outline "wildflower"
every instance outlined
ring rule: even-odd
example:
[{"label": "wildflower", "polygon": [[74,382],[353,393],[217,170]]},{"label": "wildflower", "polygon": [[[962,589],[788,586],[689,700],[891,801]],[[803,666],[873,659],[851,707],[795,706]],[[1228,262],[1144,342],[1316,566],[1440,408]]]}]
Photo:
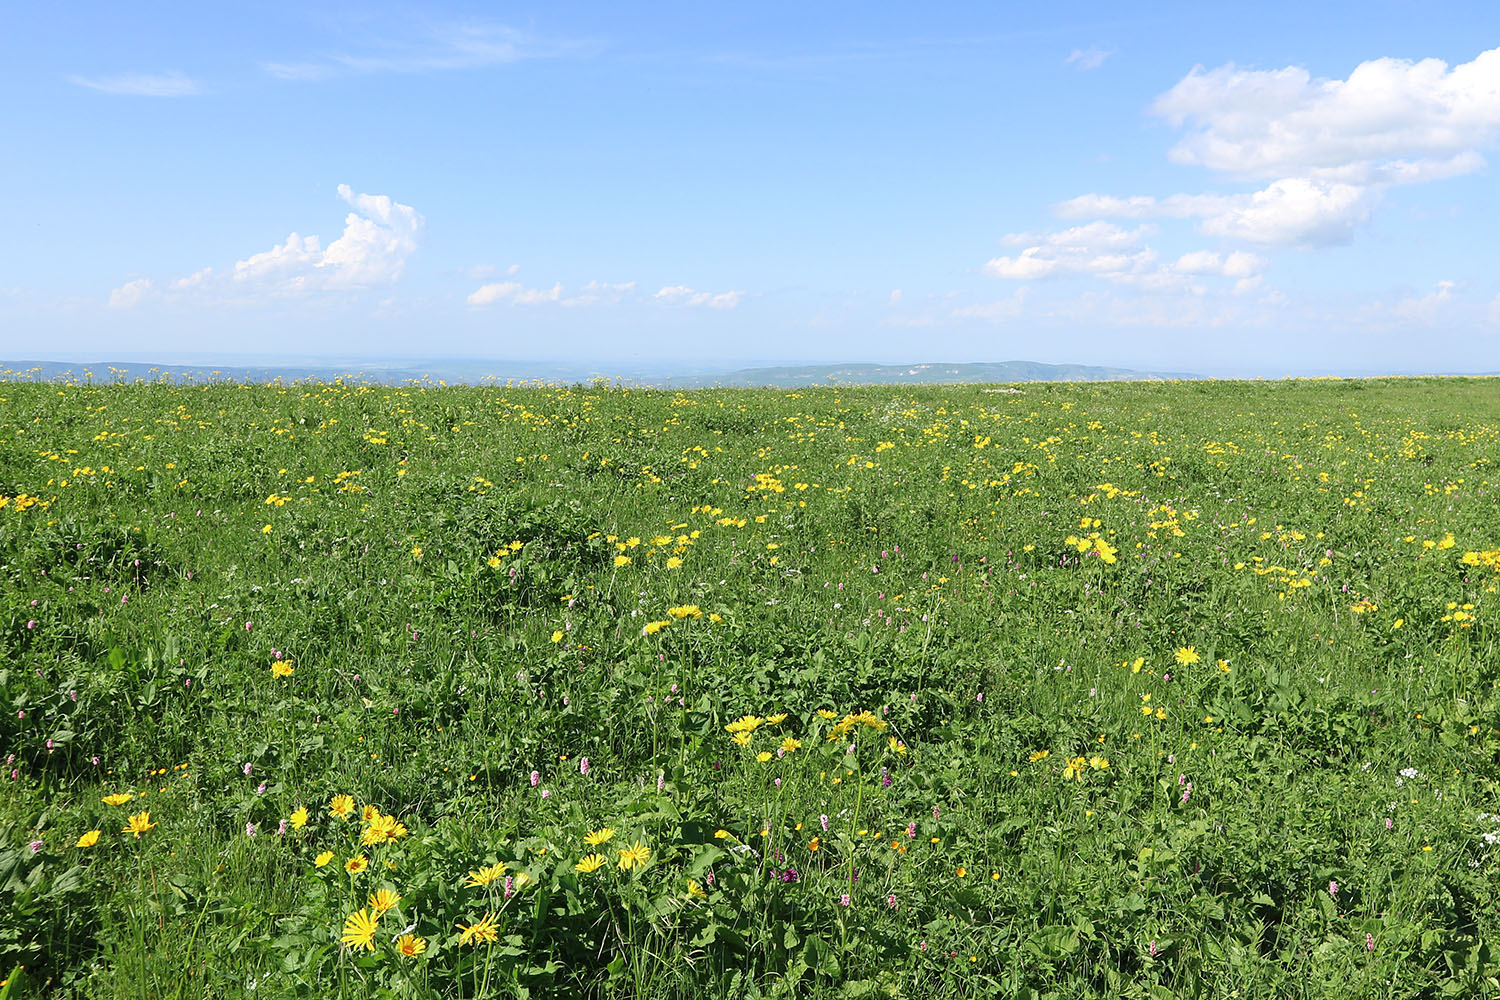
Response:
[{"label": "wildflower", "polygon": [[137,838],[157,825],[150,821],[150,811],[143,811],[129,817],[127,826],[122,829],[121,833],[128,833]]},{"label": "wildflower", "polygon": [[464,882],[464,887],[486,887],[504,875],[507,870],[507,865],[503,862],[499,862],[493,865],[468,873],[468,881]]},{"label": "wildflower", "polygon": [[133,794],[128,792],[123,792],[105,796],[100,800],[105,804],[113,806],[123,805],[133,799]]},{"label": "wildflower", "polygon": [[714,835],[716,839],[724,839],[729,837],[730,835],[728,831],[722,828],[717,830]]},{"label": "wildflower", "polygon": [[1034,752],[1029,755],[1028,760],[1033,763],[1045,760],[1050,754],[1050,750],[1043,749]]},{"label": "wildflower", "polygon": [[825,813],[820,816],[820,824],[823,831],[826,832],[829,830],[829,818]]},{"label": "wildflower", "polygon": [[787,718],[787,713],[776,713],[766,717],[766,722],[770,724],[779,724]]},{"label": "wildflower", "polygon": [[354,812],[354,802],[351,795],[336,795],[331,799],[329,809],[331,815],[341,819],[346,819]]},{"label": "wildflower", "polygon": [[816,852],[821,849],[820,839],[818,836],[814,836],[808,845],[808,850],[811,852]]},{"label": "wildflower", "polygon": [[660,631],[664,628],[670,625],[670,621],[662,620],[647,622],[642,629],[642,634],[647,636],[652,635]]},{"label": "wildflower", "polygon": [[1178,665],[1183,666],[1193,665],[1199,663],[1200,657],[1196,650],[1193,646],[1182,647],[1177,649],[1175,655],[1175,660]]},{"label": "wildflower", "polygon": [[585,756],[580,759],[579,766],[579,771],[581,775],[587,776],[590,769],[590,763],[589,758]]},{"label": "wildflower", "polygon": [[397,952],[407,957],[415,957],[424,953],[427,948],[426,940],[411,933],[407,933],[398,938],[395,944]]},{"label": "wildflower", "polygon": [[334,859],[334,853],[331,851],[324,851],[317,856],[314,862],[316,867],[321,868],[329,864]]},{"label": "wildflower", "polygon": [[690,898],[705,899],[707,895],[699,883],[694,880],[688,880],[687,885],[687,894]]},{"label": "wildflower", "polygon": [[650,850],[638,841],[630,847],[618,850],[618,865],[621,870],[629,870],[636,867],[644,868],[648,864],[650,856]]},{"label": "wildflower", "polygon": [[252,762],[247,762],[242,765],[242,771],[245,776],[250,776],[253,772],[254,766]]},{"label": "wildflower", "polygon": [[612,839],[615,832],[613,828],[605,827],[590,831],[584,837],[584,843],[590,846],[597,846],[606,843]]},{"label": "wildflower", "polygon": [[271,671],[273,678],[284,678],[294,674],[294,669],[287,661],[278,660],[272,664]]},{"label": "wildflower", "polygon": [[851,906],[851,899],[850,894],[846,893],[841,896],[840,902],[842,906],[847,907]]},{"label": "wildflower", "polygon": [[364,908],[347,917],[343,928],[342,941],[345,946],[354,949],[375,950],[374,939],[378,921],[378,915],[373,916]]},{"label": "wildflower", "polygon": [[1337,880],[1330,880],[1328,887],[1328,892],[1330,896],[1336,899],[1339,890],[1339,886]]},{"label": "wildflower", "polygon": [[564,636],[564,632],[561,630],[556,630],[552,633],[551,642],[555,644],[561,641]]},{"label": "wildflower", "polygon": [[966,867],[960,865],[956,870],[957,877],[962,878],[966,877],[967,873]]},{"label": "wildflower", "polygon": [[533,770],[530,774],[530,783],[532,787],[536,787],[540,784],[541,776],[538,771]]},{"label": "wildflower", "polygon": [[763,763],[767,762],[772,759],[773,755],[771,752],[763,751],[757,754],[757,761]]},{"label": "wildflower", "polygon": [[29,842],[28,847],[33,855],[40,853],[45,848],[45,842],[39,839]]},{"label": "wildflower", "polygon": [[257,835],[257,830],[256,825],[252,822],[247,822],[245,826],[245,836],[252,838]]},{"label": "wildflower", "polygon": [[631,557],[624,555],[616,555],[614,558],[614,566],[621,567],[631,564]]},{"label": "wildflower", "polygon": [[894,909],[897,907],[897,900],[895,894],[890,894],[887,898],[887,904],[889,908]]},{"label": "wildflower", "polygon": [[1367,932],[1365,946],[1367,951],[1374,951],[1374,941],[1372,933]]},{"label": "wildflower", "polygon": [[594,853],[584,857],[574,866],[575,870],[581,873],[590,873],[595,871],[607,864],[607,858],[601,854]]},{"label": "wildflower", "polygon": [[494,943],[498,938],[498,931],[495,921],[495,914],[491,912],[485,915],[483,919],[467,927],[461,924],[457,925],[461,932],[460,945],[471,945],[479,943]]},{"label": "wildflower", "polygon": [[367,905],[374,913],[377,918],[395,907],[401,898],[392,888],[382,888],[369,895]]},{"label": "wildflower", "polygon": [[368,858],[363,854],[359,854],[347,860],[344,866],[346,872],[352,875],[357,875],[367,870],[369,863]]},{"label": "wildflower", "polygon": [[95,829],[83,834],[75,845],[80,848],[86,848],[94,846],[97,842],[101,834],[101,830]]},{"label": "wildflower", "polygon": [[785,737],[780,746],[781,753],[790,753],[800,749],[802,745],[801,741],[791,737]]},{"label": "wildflower", "polygon": [[303,829],[307,824],[309,816],[308,811],[305,807],[299,806],[290,816],[290,823],[293,828],[299,830]]}]

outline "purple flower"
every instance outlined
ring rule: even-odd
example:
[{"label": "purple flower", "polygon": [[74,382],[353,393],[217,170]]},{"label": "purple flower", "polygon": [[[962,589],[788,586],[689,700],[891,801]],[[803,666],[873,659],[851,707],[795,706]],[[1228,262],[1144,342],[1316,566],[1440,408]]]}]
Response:
[{"label": "purple flower", "polygon": [[1331,880],[1328,885],[1328,891],[1330,896],[1336,898],[1339,890],[1339,886],[1337,880]]},{"label": "purple flower", "polygon": [[243,774],[246,776],[250,776],[253,771],[253,764],[249,762],[245,762],[242,767]]},{"label": "purple flower", "polygon": [[39,839],[31,841],[28,845],[33,855],[40,853],[45,846],[44,841]]},{"label": "purple flower", "polygon": [[507,875],[504,880],[504,885],[503,894],[505,898],[508,898],[514,894],[514,880],[512,876]]},{"label": "purple flower", "polygon": [[820,823],[823,831],[827,832],[829,828],[829,818],[825,813],[820,816]]},{"label": "purple flower", "polygon": [[581,775],[588,775],[591,765],[588,757],[585,756],[580,759],[579,766],[579,771]]}]

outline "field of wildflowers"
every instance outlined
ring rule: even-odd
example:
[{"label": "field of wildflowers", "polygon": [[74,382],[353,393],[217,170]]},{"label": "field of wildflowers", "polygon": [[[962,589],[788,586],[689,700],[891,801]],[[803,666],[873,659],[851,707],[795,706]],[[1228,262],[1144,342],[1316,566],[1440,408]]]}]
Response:
[{"label": "field of wildflowers", "polygon": [[1447,379],[667,392],[607,387],[0,383],[0,979],[0,997],[663,997],[1474,997],[1500,995],[1500,659],[1496,652],[1500,543],[1500,382]]}]

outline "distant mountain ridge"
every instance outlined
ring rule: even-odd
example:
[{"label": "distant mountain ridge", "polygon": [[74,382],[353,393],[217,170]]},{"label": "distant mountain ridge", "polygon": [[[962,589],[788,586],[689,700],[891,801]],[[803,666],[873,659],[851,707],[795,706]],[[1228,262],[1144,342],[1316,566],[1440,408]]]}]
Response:
[{"label": "distant mountain ridge", "polygon": [[796,387],[818,385],[943,384],[1004,383],[1038,381],[1101,381],[1191,379],[1199,376],[1182,373],[1143,372],[1129,369],[1072,364],[1051,364],[1023,361],[967,363],[932,363],[905,365],[867,364],[811,365],[746,368],[716,376],[693,376],[669,379],[669,384],[675,387],[734,386]]},{"label": "distant mountain ridge", "polygon": [[96,383],[170,378],[173,382],[227,380],[258,383],[277,381],[346,379],[384,384],[430,381],[463,384],[513,380],[558,383],[585,383],[600,379],[645,388],[769,387],[792,388],[820,385],[903,385],[999,383],[1042,381],[1101,381],[1187,379],[1200,377],[1183,373],[1146,372],[1122,368],[1022,361],[918,364],[901,365],[860,363],[750,367],[729,371],[687,371],[680,374],[661,374],[641,365],[622,365],[616,373],[563,363],[447,360],[426,364],[409,361],[352,360],[347,363],[320,360],[301,363],[275,364],[180,364],[137,362],[0,361],[0,379],[25,380],[89,379]]}]

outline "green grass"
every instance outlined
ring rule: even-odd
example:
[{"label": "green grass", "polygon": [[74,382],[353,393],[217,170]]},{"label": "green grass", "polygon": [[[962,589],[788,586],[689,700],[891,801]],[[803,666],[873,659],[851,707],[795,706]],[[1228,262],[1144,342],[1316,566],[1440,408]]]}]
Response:
[{"label": "green grass", "polygon": [[[0,751],[9,757],[0,811],[1,997],[270,997],[684,996],[1405,997],[1499,996],[1500,725],[1495,637],[1500,382],[1478,379],[1029,385],[1014,393],[967,387],[668,392],[575,388],[0,383]],[[340,942],[345,923],[382,887],[400,896],[365,948]],[[623,870],[619,850],[640,844],[650,859]],[[410,928],[426,951],[401,955],[396,936]],[[137,838],[121,830],[144,810],[153,825]],[[338,795],[353,796],[352,817],[330,813]],[[604,867],[575,870],[596,849]]]}]

